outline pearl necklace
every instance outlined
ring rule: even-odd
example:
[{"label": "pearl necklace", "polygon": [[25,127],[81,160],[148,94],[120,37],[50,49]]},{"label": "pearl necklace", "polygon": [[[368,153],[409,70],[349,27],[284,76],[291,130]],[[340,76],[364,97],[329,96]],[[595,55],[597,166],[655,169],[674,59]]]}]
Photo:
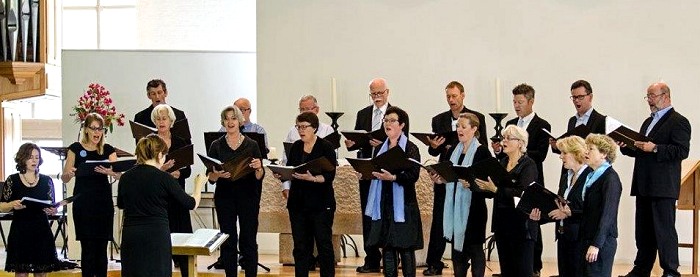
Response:
[{"label": "pearl necklace", "polygon": [[30,182],[28,178],[24,175],[26,174],[20,174],[21,177],[23,177],[24,181],[29,187],[33,187],[38,183],[38,179],[39,179],[36,174],[32,174],[34,175],[34,181],[32,182]]}]

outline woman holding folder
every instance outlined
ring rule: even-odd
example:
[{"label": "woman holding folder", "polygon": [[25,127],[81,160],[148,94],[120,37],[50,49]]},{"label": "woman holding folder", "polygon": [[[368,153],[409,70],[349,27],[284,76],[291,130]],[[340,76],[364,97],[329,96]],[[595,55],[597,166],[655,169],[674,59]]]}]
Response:
[{"label": "woman holding folder", "polygon": [[[168,104],[159,104],[153,110],[151,114],[151,118],[157,129],[157,135],[164,141],[170,152],[179,149],[188,145],[189,143],[178,136],[171,133],[171,129],[174,123],[177,119],[173,109]],[[170,203],[168,206],[168,216],[170,231],[172,233],[192,233],[192,227],[189,209],[177,203]],[[180,188],[184,191],[186,179],[191,176],[191,167],[187,166],[170,172],[170,175],[177,180]],[[182,277],[187,277],[188,267],[187,260],[187,256],[181,255],[174,255],[173,260],[176,267],[179,267]],[[174,164],[175,160],[171,160],[164,163],[161,169],[165,171],[170,171]]]},{"label": "woman holding folder", "polygon": [[[309,172],[303,173],[293,173],[287,204],[290,220],[294,247],[293,252],[295,263],[295,276],[308,276],[309,270],[313,264],[313,248],[315,240],[320,268],[320,276],[335,276],[335,261],[332,242],[332,228],[336,204],[334,195],[333,182],[335,175],[335,167],[331,170],[318,175],[313,175]],[[337,166],[336,155],[332,144],[316,135],[319,125],[319,120],[315,113],[305,112],[297,115],[295,127],[300,137],[291,147],[287,163],[288,166],[297,166],[310,161],[321,158],[326,158],[335,166]]]},{"label": "woman holding folder", "polygon": [[[220,123],[226,130],[226,135],[212,142],[208,156],[224,162],[244,157],[250,157],[248,167],[253,168],[252,172],[234,180],[231,179],[233,172],[220,171],[213,168],[207,170],[209,183],[216,183],[216,188],[214,194],[214,202],[216,207],[217,217],[222,232],[228,234],[229,238],[222,244],[220,260],[227,276],[236,276],[237,272],[238,254],[238,248],[242,256],[241,266],[247,276],[257,276],[258,257],[257,244],[258,218],[264,173],[262,166],[261,155],[259,148],[256,142],[240,133],[243,127],[244,118],[239,108],[235,106],[226,106],[220,114]],[[240,228],[240,236],[237,231],[237,221]]]},{"label": "woman holding folder", "polygon": [[93,174],[83,174],[76,176],[76,168],[88,161],[97,160],[117,161],[117,156],[115,148],[105,142],[104,131],[104,119],[98,113],[90,113],[86,117],[81,130],[82,138],[80,142],[75,142],[69,146],[63,172],[61,178],[64,183],[68,183],[72,178],[76,178],[73,195],[82,195],[73,202],[73,216],[75,228],[76,240],[81,241],[81,266],[82,276],[107,276],[107,246],[109,241],[113,239],[113,228],[114,206],[112,198],[112,188],[107,176],[119,179],[122,174],[102,166],[96,166]]},{"label": "woman holding folder", "polygon": [[[456,182],[449,182],[446,186],[447,196],[444,203],[438,203],[444,205],[443,228],[444,237],[452,242],[452,258],[455,277],[466,277],[471,262],[471,272],[473,277],[483,277],[485,273],[485,258],[483,247],[487,219],[486,192],[471,189],[471,184],[463,179]],[[459,142],[450,152],[449,159],[453,165],[467,167],[486,159],[492,157],[488,147],[480,144],[478,140],[480,123],[478,117],[471,113],[461,113],[455,126]],[[442,184],[447,181],[435,174],[430,174],[434,184]]]},{"label": "woman holding folder", "polygon": [[[583,210],[583,200],[581,197],[586,177],[593,170],[585,164],[587,149],[585,141],[581,137],[575,136],[570,136],[557,141],[556,146],[560,153],[560,158],[563,164],[563,168],[559,185],[558,195],[563,197],[568,202],[563,204],[556,200],[558,208],[550,212],[547,216],[555,222],[556,228],[558,272],[560,277],[570,277],[577,276],[581,272],[580,245],[579,228]],[[540,220],[540,213],[534,208],[530,218],[534,220]]]},{"label": "woman holding folder", "polygon": [[[370,234],[366,241],[368,245],[383,248],[383,254],[384,276],[397,276],[398,272],[399,256],[402,266],[403,276],[416,276],[416,269],[415,250],[424,248],[421,219],[416,196],[415,184],[419,178],[420,166],[414,163],[409,169],[394,173],[384,170],[372,173],[374,178],[371,182],[365,214],[372,218]],[[375,157],[395,147],[401,147],[408,157],[420,161],[420,154],[416,145],[409,141],[403,131],[409,119],[406,112],[394,105],[386,109],[383,121],[383,126],[388,138],[379,146],[375,148]]]},{"label": "woman holding folder", "polygon": [[6,247],[7,253],[4,271],[15,272],[15,276],[27,276],[32,273],[36,276],[47,276],[47,272],[59,270],[55,244],[47,215],[52,215],[57,212],[55,207],[42,208],[33,206],[26,206],[22,204],[21,199],[27,197],[54,202],[54,186],[51,178],[45,175],[39,174],[39,167],[43,162],[39,147],[32,143],[24,143],[19,149],[15,157],[16,167],[18,173],[8,176],[2,189],[0,197],[0,212],[14,212]]},{"label": "woman holding folder", "polygon": [[580,229],[581,252],[579,261],[583,262],[582,269],[584,276],[611,276],[612,268],[617,247],[618,232],[617,227],[617,218],[622,186],[619,176],[611,165],[615,160],[618,146],[609,136],[598,134],[589,134],[586,139],[587,150],[586,163],[593,171],[588,174],[582,189],[583,212]]},{"label": "woman holding folder", "polygon": [[201,196],[201,189],[205,182],[202,176],[196,178],[192,196],[187,195],[184,190],[180,188],[170,174],[161,170],[168,148],[164,140],[157,135],[151,134],[139,140],[136,149],[137,165],[124,173],[121,177],[118,187],[117,206],[124,210],[124,218],[121,255],[122,263],[122,269],[121,276],[129,277],[146,276],[172,276],[171,264],[172,250],[170,232],[168,221],[168,210],[171,205],[177,205],[189,210],[195,209],[199,203]]},{"label": "woman holding folder", "polygon": [[503,130],[502,151],[507,155],[500,161],[509,174],[507,179],[498,180],[496,185],[491,178],[487,180],[475,180],[480,189],[492,192],[494,196],[494,204],[492,222],[492,228],[496,241],[498,251],[500,268],[503,277],[511,277],[532,276],[533,266],[534,243],[538,235],[538,223],[529,219],[528,215],[517,209],[515,204],[514,197],[520,197],[526,187],[537,180],[538,174],[536,163],[526,155],[527,148],[528,134],[524,129],[511,124]]}]

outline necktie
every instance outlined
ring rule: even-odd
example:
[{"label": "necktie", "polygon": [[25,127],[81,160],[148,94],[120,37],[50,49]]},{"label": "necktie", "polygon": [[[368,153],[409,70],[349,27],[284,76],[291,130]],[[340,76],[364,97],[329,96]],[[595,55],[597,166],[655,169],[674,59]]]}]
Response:
[{"label": "necktie", "polygon": [[372,131],[374,131],[380,129],[382,121],[382,111],[379,109],[375,109],[374,111],[374,115],[372,121]]},{"label": "necktie", "polygon": [[523,118],[519,118],[517,125],[519,127],[523,128],[524,124],[524,122]]}]

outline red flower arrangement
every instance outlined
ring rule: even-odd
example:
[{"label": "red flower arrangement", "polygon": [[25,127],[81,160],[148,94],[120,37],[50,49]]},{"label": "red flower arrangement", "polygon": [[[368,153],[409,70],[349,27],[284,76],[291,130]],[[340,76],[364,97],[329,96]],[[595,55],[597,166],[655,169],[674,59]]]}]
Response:
[{"label": "red flower arrangement", "polygon": [[115,121],[118,126],[124,126],[125,122],[125,114],[117,113],[115,105],[113,107],[113,101],[110,96],[110,92],[100,84],[93,83],[88,86],[88,90],[83,95],[78,98],[78,104],[72,108],[74,113],[69,115],[75,116],[75,123],[82,123],[89,113],[97,113],[101,115],[105,121],[105,128],[111,133],[113,130]]}]

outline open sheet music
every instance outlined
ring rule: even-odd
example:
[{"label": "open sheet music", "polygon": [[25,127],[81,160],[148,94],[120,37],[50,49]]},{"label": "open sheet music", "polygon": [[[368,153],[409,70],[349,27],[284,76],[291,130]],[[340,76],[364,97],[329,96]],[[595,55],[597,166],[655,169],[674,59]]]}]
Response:
[{"label": "open sheet music", "polygon": [[192,233],[171,233],[171,243],[173,248],[180,247],[200,248],[207,249],[210,253],[214,251],[224,242],[228,237],[228,235],[220,232],[220,230],[214,229],[199,229]]}]

